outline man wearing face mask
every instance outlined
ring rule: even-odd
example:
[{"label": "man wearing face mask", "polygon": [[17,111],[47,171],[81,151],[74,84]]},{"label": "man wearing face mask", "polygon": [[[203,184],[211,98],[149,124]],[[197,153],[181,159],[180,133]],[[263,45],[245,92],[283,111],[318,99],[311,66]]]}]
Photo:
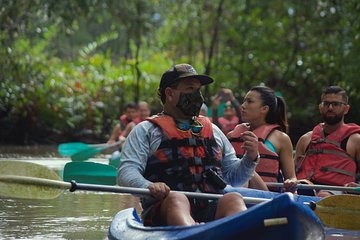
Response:
[{"label": "man wearing face mask", "polygon": [[243,137],[245,141],[244,147],[247,152],[242,159],[238,159],[232,146],[220,129],[211,123],[207,117],[198,115],[203,102],[203,98],[200,91],[201,86],[212,83],[213,79],[204,75],[199,75],[190,64],[178,64],[171,68],[162,75],[158,91],[163,107],[162,112],[140,123],[131,131],[122,150],[121,161],[118,173],[118,184],[131,187],[146,188],[150,190],[151,196],[141,198],[143,211],[142,218],[145,225],[153,226],[176,225],[184,226],[213,220],[234,214],[247,209],[240,194],[236,193],[227,193],[217,201],[188,198],[178,191],[221,193],[226,185],[241,186],[253,176],[258,159],[258,140],[255,134],[249,131],[245,132]]}]

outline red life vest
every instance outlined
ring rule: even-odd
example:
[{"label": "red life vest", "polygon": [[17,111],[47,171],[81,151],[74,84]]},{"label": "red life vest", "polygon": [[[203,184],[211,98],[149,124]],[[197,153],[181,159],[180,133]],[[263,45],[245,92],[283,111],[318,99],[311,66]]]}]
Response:
[{"label": "red life vest", "polygon": [[131,121],[136,125],[143,121],[145,121],[139,117],[136,118]]},{"label": "red life vest", "polygon": [[[279,128],[279,125],[273,124],[265,124],[252,131],[258,137],[259,141],[258,149],[260,156],[260,161],[255,170],[261,177],[265,182],[278,182],[279,170],[279,157],[277,153],[272,151],[265,145],[265,141],[273,130]],[[233,131],[229,133],[229,139],[235,149],[236,153],[239,158],[243,156],[245,152],[242,148],[243,142],[241,135],[245,131],[243,127],[236,127]],[[274,189],[276,191],[278,190]]]},{"label": "red life vest", "polygon": [[131,122],[131,119],[130,121],[124,113],[123,116],[122,114],[119,118],[121,131],[122,130],[124,130],[127,124]]},{"label": "red life vest", "polygon": [[360,126],[353,124],[345,124],[334,132],[325,137],[322,123],[319,123],[313,130],[310,143],[306,152],[302,159],[299,160],[297,175],[297,179],[307,179],[315,183],[322,184],[343,186],[345,184],[356,180],[357,167],[356,162],[345,150],[341,148],[341,142],[350,136],[355,133],[360,133]]},{"label": "red life vest", "polygon": [[197,134],[193,134],[190,129],[185,131],[178,129],[174,119],[170,116],[162,114],[146,119],[160,127],[163,133],[161,144],[155,152],[148,160],[144,175],[147,180],[154,182],[165,182],[172,190],[191,191],[213,192],[218,193],[223,191],[205,180],[204,172],[210,169],[214,170],[221,176],[220,170],[222,153],[213,136],[212,122],[206,117],[200,116],[195,119],[203,125],[202,130]]},{"label": "red life vest", "polygon": [[237,126],[239,122],[239,119],[236,115],[229,120],[223,117],[220,117],[218,120],[219,124],[221,127],[221,129],[225,135],[231,131]]}]

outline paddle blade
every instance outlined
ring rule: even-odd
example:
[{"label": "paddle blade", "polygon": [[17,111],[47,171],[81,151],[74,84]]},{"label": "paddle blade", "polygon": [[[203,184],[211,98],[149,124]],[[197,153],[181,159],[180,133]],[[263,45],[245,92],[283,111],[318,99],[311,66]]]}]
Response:
[{"label": "paddle blade", "polygon": [[334,228],[353,230],[360,230],[360,196],[352,195],[334,195],[321,200],[316,203],[315,213],[321,220],[324,224]]},{"label": "paddle blade", "polygon": [[85,149],[76,153],[71,156],[71,160],[74,161],[84,161],[94,156],[98,153],[102,151],[104,149],[102,148],[87,148],[89,149]]},{"label": "paddle blade", "polygon": [[68,162],[64,168],[63,179],[68,182],[73,180],[80,183],[102,184],[107,185],[115,185],[116,183],[117,169],[112,166],[98,163],[90,162]]},{"label": "paddle blade", "polygon": [[0,181],[0,196],[14,198],[37,199],[51,199],[55,198],[60,195],[64,190],[52,187],[51,187],[19,183],[4,176],[7,175],[11,175],[33,177],[37,178],[44,179],[60,180],[59,176],[53,171],[44,166],[28,162],[16,161],[0,161],[0,176],[4,177]]},{"label": "paddle blade", "polygon": [[59,145],[58,148],[58,152],[63,156],[70,156],[79,152],[86,149],[91,148],[88,145],[80,142],[75,142],[71,143],[64,143]]}]

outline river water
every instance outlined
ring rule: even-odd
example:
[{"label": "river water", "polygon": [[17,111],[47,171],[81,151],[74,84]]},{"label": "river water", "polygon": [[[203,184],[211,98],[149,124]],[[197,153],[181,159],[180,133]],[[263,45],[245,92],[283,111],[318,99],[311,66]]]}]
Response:
[{"label": "river water", "polygon": [[[106,239],[109,226],[112,219],[118,211],[127,208],[136,208],[140,213],[139,198],[130,195],[96,192],[76,191],[72,193],[66,191],[55,199],[47,200],[36,200],[0,198],[0,239],[71,239]],[[43,165],[55,171],[61,178],[64,165],[71,159],[61,158],[56,154],[56,148],[47,147],[39,149],[10,147],[0,147],[0,160],[20,160]],[[95,158],[95,162],[105,163],[109,160],[105,158]],[[41,152],[42,156],[37,155]]]},{"label": "river water", "polygon": [[[130,195],[96,192],[76,191],[72,193],[66,191],[57,198],[49,200],[33,200],[0,198],[0,239],[37,239],[41,240],[50,239],[107,239],[107,232],[112,219],[118,211],[127,208],[136,208],[138,213],[140,213],[139,198]],[[55,171],[61,178],[64,165],[71,160],[69,159],[60,157],[56,151],[56,147],[27,148],[19,147],[10,148],[0,146],[0,160],[21,160],[35,163],[43,165]],[[326,240],[342,239],[360,239],[360,231],[355,232],[353,231],[347,236],[342,236],[341,232],[327,232]],[[92,161],[106,164],[108,161],[105,155],[98,158],[94,158]]]}]

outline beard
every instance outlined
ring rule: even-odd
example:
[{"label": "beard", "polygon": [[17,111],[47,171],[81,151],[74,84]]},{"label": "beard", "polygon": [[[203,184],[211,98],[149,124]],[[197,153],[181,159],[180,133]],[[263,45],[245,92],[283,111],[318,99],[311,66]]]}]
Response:
[{"label": "beard", "polygon": [[326,113],[321,115],[323,116],[322,117],[325,123],[329,125],[334,125],[339,123],[340,121],[341,123],[342,117],[343,116],[337,115],[331,116],[327,116]]}]

